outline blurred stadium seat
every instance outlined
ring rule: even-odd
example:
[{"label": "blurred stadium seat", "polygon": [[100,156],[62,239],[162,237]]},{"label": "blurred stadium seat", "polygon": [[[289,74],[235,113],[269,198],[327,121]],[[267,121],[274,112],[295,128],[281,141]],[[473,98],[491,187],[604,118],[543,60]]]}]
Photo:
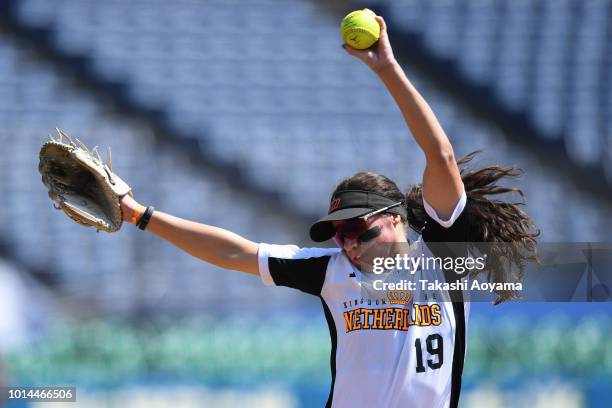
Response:
[{"label": "blurred stadium seat", "polygon": [[579,165],[594,165],[607,168],[611,158],[605,150],[609,143],[610,91],[610,56],[605,44],[609,44],[612,3],[608,0],[543,0],[539,1],[521,0],[445,0],[430,2],[423,0],[382,0],[376,3],[387,5],[395,29],[419,35],[433,56],[455,62],[467,82],[494,90],[499,102],[510,112],[525,113],[537,128],[539,137],[548,140],[562,139],[568,156]]},{"label": "blurred stadium seat", "polygon": [[[286,220],[273,214],[265,214],[260,204],[226,185],[215,174],[197,171],[185,157],[170,150],[160,150],[155,147],[150,128],[145,124],[115,116],[105,108],[103,103],[70,85],[68,80],[49,66],[38,61],[32,54],[17,49],[15,44],[3,38],[0,42],[0,59],[3,63],[3,90],[10,95],[11,104],[0,109],[4,127],[0,183],[8,208],[0,214],[2,224],[0,231],[10,244],[17,257],[27,265],[38,268],[49,268],[61,273],[59,280],[61,286],[68,294],[88,298],[104,310],[129,314],[140,308],[162,303],[170,310],[196,309],[203,298],[222,308],[236,302],[262,302],[256,297],[285,296],[301,299],[289,291],[263,296],[260,282],[252,278],[222,271],[206,272],[215,269],[185,255],[151,237],[144,237],[145,247],[135,231],[126,230],[112,236],[97,234],[73,224],[64,216],[55,212],[42,187],[37,169],[37,151],[47,135],[56,125],[91,145],[114,146],[114,168],[124,175],[142,200],[155,202],[158,206],[209,223],[222,225],[256,240],[275,242],[294,242]],[[245,288],[238,293],[231,289],[237,286]],[[254,289],[253,296],[243,294],[250,289]],[[24,184],[19,180],[31,180],[35,182]],[[142,284],[151,286],[143,291]]]}]

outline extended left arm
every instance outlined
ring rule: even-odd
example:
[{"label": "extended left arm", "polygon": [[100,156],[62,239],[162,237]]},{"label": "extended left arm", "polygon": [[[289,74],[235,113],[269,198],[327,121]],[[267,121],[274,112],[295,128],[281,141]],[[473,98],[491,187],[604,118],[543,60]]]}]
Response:
[{"label": "extended left arm", "polygon": [[450,217],[464,189],[451,144],[436,117],[428,104],[406,77],[401,67],[396,63],[377,73],[397,103],[416,141],[422,149],[426,158],[426,165],[423,176],[423,193],[426,200],[436,211],[439,217],[445,220]]},{"label": "extended left arm", "polygon": [[416,141],[423,151],[426,157],[426,166],[423,176],[423,194],[429,204],[433,207],[440,218],[449,219],[464,189],[451,144],[436,117],[428,104],[408,79],[401,67],[394,58],[387,34],[384,20],[378,15],[377,20],[382,28],[378,43],[368,50],[361,51],[345,46],[348,53],[355,56],[363,61],[376,73],[386,86],[399,108]]}]

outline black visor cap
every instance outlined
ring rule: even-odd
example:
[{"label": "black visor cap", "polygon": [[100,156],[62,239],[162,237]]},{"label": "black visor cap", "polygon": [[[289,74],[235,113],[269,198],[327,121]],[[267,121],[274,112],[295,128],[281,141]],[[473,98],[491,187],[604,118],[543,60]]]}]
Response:
[{"label": "black visor cap", "polygon": [[[380,209],[396,204],[398,202],[377,193],[367,191],[355,190],[344,190],[335,194],[332,198],[328,215],[320,219],[311,226],[310,231],[310,237],[315,242],[322,242],[332,238],[335,232],[332,221],[341,221],[361,217]],[[406,209],[402,206],[396,206],[385,212],[397,214],[406,219]]]}]

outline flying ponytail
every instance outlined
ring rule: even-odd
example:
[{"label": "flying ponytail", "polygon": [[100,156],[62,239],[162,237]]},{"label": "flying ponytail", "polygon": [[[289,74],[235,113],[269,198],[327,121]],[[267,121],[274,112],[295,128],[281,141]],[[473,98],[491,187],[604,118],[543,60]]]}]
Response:
[{"label": "flying ponytail", "polygon": [[[540,231],[528,214],[519,208],[525,204],[523,192],[519,188],[499,186],[498,182],[505,178],[516,178],[524,174],[520,168],[494,165],[472,170],[466,165],[481,151],[475,151],[463,157],[457,161],[469,204],[466,208],[469,213],[470,224],[469,229],[470,248],[487,254],[487,268],[476,273],[486,273],[489,282],[522,282],[526,263],[530,261],[538,261],[536,238],[540,235]],[[419,232],[425,223],[425,211],[423,205],[422,184],[415,184],[406,192],[406,205],[408,209],[408,225]],[[519,297],[514,291],[499,291],[496,304]],[[516,202],[503,201],[492,197],[503,194],[512,194],[520,196],[520,200]]]}]

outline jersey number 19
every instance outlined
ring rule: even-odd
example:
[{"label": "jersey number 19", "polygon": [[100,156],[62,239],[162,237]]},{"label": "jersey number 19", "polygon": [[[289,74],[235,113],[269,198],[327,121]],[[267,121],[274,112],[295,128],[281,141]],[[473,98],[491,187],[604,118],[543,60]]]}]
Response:
[{"label": "jersey number 19", "polygon": [[[438,358],[435,362],[433,358],[427,358],[427,364],[429,368],[433,370],[438,369],[443,365],[443,339],[441,335],[437,334],[431,334],[426,339],[426,348],[430,356]],[[416,357],[417,359],[416,372],[421,373],[426,371],[423,360],[423,354],[421,344],[421,339],[418,337],[415,341]]]}]

